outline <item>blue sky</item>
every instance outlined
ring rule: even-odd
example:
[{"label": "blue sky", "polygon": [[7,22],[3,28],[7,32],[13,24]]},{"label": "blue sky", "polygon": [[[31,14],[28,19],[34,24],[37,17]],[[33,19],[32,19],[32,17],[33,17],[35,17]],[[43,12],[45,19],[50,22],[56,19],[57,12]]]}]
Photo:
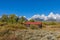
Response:
[{"label": "blue sky", "polygon": [[47,15],[51,12],[58,13],[60,13],[60,0],[0,0],[0,15],[5,14],[9,15],[10,14],[15,14],[19,16],[26,16],[28,18],[36,14],[43,14]]}]

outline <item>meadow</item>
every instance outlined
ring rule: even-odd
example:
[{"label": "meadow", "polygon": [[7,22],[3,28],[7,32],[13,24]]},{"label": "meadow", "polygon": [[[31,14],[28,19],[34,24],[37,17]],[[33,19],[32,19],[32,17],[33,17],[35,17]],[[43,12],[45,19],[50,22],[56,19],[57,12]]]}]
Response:
[{"label": "meadow", "polygon": [[[2,17],[0,19],[0,40],[60,40],[60,31],[59,33],[60,29],[60,22],[52,21],[48,22],[50,21],[42,21],[42,28],[36,27],[37,26],[32,26],[32,25],[28,28],[23,24],[22,23],[29,21],[27,20],[22,16],[21,18],[20,18],[13,14],[11,14],[10,16],[9,14],[9,18],[7,15],[2,15]],[[32,20],[28,20],[31,22],[35,22],[35,20],[31,19]]]}]

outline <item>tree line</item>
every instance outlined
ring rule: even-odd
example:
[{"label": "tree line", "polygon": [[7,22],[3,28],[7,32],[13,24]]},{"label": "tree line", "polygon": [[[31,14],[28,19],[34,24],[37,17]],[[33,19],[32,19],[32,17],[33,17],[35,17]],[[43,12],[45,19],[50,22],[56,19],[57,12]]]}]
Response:
[{"label": "tree line", "polygon": [[[0,22],[4,22],[11,23],[22,23],[28,21],[24,16],[21,16],[21,17],[14,15],[16,14],[12,14],[8,15],[4,14],[0,17]],[[28,20],[34,22],[36,20],[30,19],[32,20]]]}]

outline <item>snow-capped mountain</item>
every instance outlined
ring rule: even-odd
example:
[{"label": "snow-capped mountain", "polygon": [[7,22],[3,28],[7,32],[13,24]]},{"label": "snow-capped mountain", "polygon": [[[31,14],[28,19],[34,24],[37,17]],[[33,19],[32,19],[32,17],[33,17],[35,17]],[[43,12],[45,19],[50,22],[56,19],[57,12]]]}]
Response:
[{"label": "snow-capped mountain", "polygon": [[56,21],[56,16],[55,13],[54,15],[52,11],[47,17],[47,20],[50,21]]},{"label": "snow-capped mountain", "polygon": [[29,19],[33,19],[39,21],[43,21],[44,19],[44,15],[41,15],[41,16],[38,14],[33,16]]},{"label": "snow-capped mountain", "polygon": [[60,21],[60,14],[55,14],[52,12],[50,12],[48,16],[44,15],[45,14],[40,15],[38,14],[31,17],[30,19],[33,19],[39,21]]}]

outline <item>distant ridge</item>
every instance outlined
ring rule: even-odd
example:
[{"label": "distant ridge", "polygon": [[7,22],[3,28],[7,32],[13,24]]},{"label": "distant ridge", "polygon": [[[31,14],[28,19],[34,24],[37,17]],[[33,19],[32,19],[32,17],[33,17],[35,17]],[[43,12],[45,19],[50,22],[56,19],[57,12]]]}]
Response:
[{"label": "distant ridge", "polygon": [[43,15],[45,14],[40,15],[38,14],[31,17],[30,19],[33,19],[37,21],[60,21],[60,14],[54,14],[53,12],[49,12],[51,13],[47,16]]}]

